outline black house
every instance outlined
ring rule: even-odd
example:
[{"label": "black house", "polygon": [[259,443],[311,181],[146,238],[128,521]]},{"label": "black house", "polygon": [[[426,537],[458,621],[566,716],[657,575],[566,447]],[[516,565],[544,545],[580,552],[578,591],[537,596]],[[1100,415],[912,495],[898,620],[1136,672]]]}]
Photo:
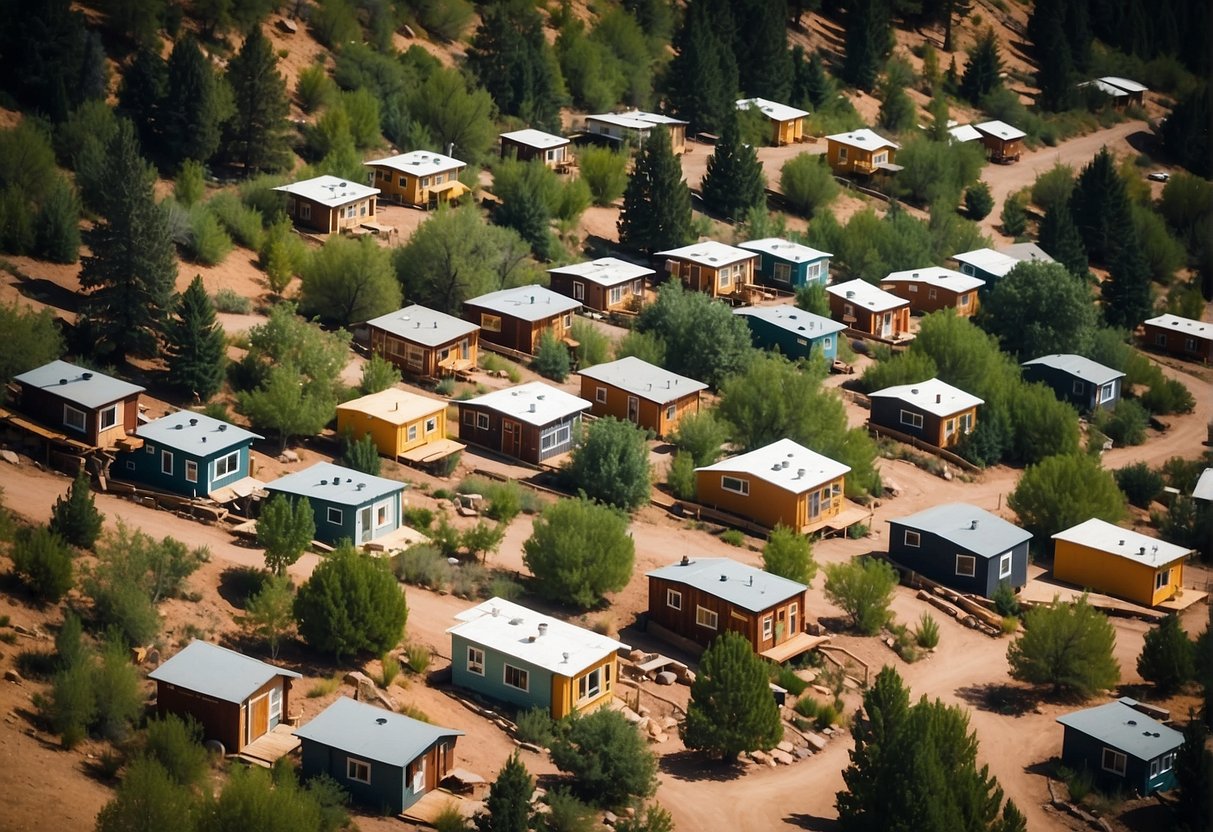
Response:
[{"label": "black house", "polygon": [[1097,409],[1114,409],[1121,397],[1121,386],[1125,374],[1079,355],[1067,354],[1054,354],[1033,359],[1022,364],[1023,376],[1029,382],[1041,381],[1052,388],[1059,399],[1074,404],[1082,413],[1091,412]]}]

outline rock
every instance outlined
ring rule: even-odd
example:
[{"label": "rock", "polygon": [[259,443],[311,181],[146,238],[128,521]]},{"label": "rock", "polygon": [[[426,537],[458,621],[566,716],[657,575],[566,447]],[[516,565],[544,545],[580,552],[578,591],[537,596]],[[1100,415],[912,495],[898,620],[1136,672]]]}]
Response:
[{"label": "rock", "polygon": [[812,684],[817,677],[817,670],[809,668],[795,670],[794,673],[796,676],[807,683]]},{"label": "rock", "polygon": [[789,754],[793,752],[794,746],[789,742],[785,740],[777,744],[776,749]]},{"label": "rock", "polygon": [[619,711],[624,718],[631,724],[636,725],[642,721],[642,717],[629,707],[625,706],[619,709]]},{"label": "rock", "polygon": [[650,709],[645,706],[640,706],[637,711],[638,714],[643,717],[648,717],[650,714]]},{"label": "rock", "polygon": [[824,686],[817,684],[813,684],[812,687],[813,690],[818,693],[828,697],[832,697],[833,693],[830,689]]},{"label": "rock", "polygon": [[161,656],[158,650],[153,647],[149,649],[145,658],[146,663],[157,666],[161,663]]},{"label": "rock", "polygon": [[673,685],[676,681],[676,677],[674,673],[669,671],[663,671],[656,674],[655,678],[656,684],[667,686]]},{"label": "rock", "polygon": [[538,754],[542,754],[543,750],[541,747],[533,743],[519,741],[518,746],[523,749]]},{"label": "rock", "polygon": [[890,649],[894,649],[896,641],[893,637],[889,637],[884,639],[886,646],[890,648]]},{"label": "rock", "polygon": [[39,635],[36,631],[19,624],[13,624],[12,628],[17,634],[33,638]]},{"label": "rock", "polygon": [[768,762],[769,756],[764,752],[760,750],[755,750],[750,752],[750,759],[759,764],[764,764]]},{"label": "rock", "polygon": [[680,675],[679,681],[684,684],[689,685],[693,684],[696,680],[696,676],[695,672],[689,669],[687,669]]},{"label": "rock", "polygon": [[293,21],[284,18],[277,21],[277,28],[284,33],[293,35],[297,33],[297,24]]},{"label": "rock", "polygon": [[289,449],[284,451],[277,457],[277,461],[284,463],[295,463],[300,461],[298,454],[294,451]]},{"label": "rock", "polygon": [[617,823],[618,817],[612,812],[608,811],[604,813],[603,820],[603,824],[612,827]]},{"label": "rock", "polygon": [[625,811],[626,816],[630,819],[636,818],[636,811],[635,807],[629,806]]},{"label": "rock", "polygon": [[809,746],[817,751],[821,751],[824,750],[829,741],[826,738],[813,732],[806,732],[803,735]]},{"label": "rock", "polygon": [[799,760],[806,759],[813,755],[808,749],[804,747],[797,747],[793,755]]},{"label": "rock", "polygon": [[649,734],[649,741],[658,744],[665,743],[669,738],[667,734],[663,733],[659,733],[655,734]]},{"label": "rock", "polygon": [[662,720],[662,725],[663,729],[667,730],[671,730],[677,727],[679,721],[672,717],[667,717]]},{"label": "rock", "polygon": [[647,654],[640,650],[636,649],[631,651],[628,655],[629,662],[630,661],[637,664],[643,663],[646,659]]},{"label": "rock", "polygon": [[365,682],[373,684],[367,675],[359,671],[348,671],[343,678],[343,682],[356,688]]},{"label": "rock", "polygon": [[0,451],[0,457],[3,461],[13,465],[20,465],[20,458],[16,453],[10,450],[5,449]]},{"label": "rock", "polygon": [[794,762],[792,755],[779,749],[775,749],[770,752],[771,759],[777,764],[790,765]]},{"label": "rock", "polygon": [[5,669],[4,680],[19,685],[23,684],[23,679],[19,673],[14,669]]}]

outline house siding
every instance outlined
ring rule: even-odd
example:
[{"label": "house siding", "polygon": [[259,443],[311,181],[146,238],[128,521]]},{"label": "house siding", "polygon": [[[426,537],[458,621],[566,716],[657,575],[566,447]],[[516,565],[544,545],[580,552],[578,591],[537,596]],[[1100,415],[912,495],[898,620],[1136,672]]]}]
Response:
[{"label": "house siding", "polygon": [[[965,435],[960,428],[960,420],[966,413],[972,418],[971,429],[975,429],[977,424],[977,406],[943,416],[937,416],[902,400],[886,396],[870,397],[870,424],[885,427],[916,438],[936,447],[945,449],[959,444]],[[902,410],[922,417],[922,428],[901,422]],[[950,436],[946,433],[946,425],[949,420],[953,420],[953,430]]]},{"label": "house siding", "polygon": [[[342,206],[334,207],[293,194],[288,194],[286,201],[286,212],[295,225],[321,233],[335,233],[357,227],[363,223],[375,221],[377,204],[375,195]],[[352,216],[349,215],[352,208]]]},{"label": "house siding", "polygon": [[1017,161],[1023,152],[1023,143],[1022,139],[1005,140],[982,132],[981,141],[986,151],[987,158],[993,161]]},{"label": "house siding", "polygon": [[[352,800],[375,811],[385,810],[397,815],[421,796],[413,795],[406,782],[405,771],[402,767],[389,765],[306,739],[301,739],[301,769],[304,776],[308,778],[325,774],[333,778],[349,795]],[[370,784],[349,778],[347,761],[351,758],[367,763],[370,769]]]},{"label": "house siding", "polygon": [[[399,528],[401,523],[401,490],[377,499],[357,504],[345,504],[313,497],[309,497],[316,528],[315,539],[333,545],[346,539],[358,545],[390,533]],[[376,506],[382,502],[388,502],[390,516],[386,525],[380,528],[374,528]],[[362,536],[363,526],[362,509],[371,508],[371,527],[369,539]],[[341,510],[341,522],[335,522],[329,519],[328,508]],[[286,494],[292,502],[301,498],[297,495]],[[274,493],[273,482],[267,488]]]},{"label": "house siding", "polygon": [[[197,456],[154,441],[145,441],[143,448],[119,454],[114,471],[117,478],[139,482],[157,489],[186,496],[205,496],[251,474],[250,443],[232,447],[207,456]],[[220,477],[214,477],[216,462],[234,453],[238,455],[237,463],[231,472]],[[188,461],[197,465],[197,482],[190,482],[186,477]],[[172,454],[172,472],[164,473],[164,452]]]},{"label": "house siding", "polygon": [[908,301],[912,312],[926,314],[944,309],[953,309],[959,317],[968,317],[974,315],[980,307],[979,292],[975,289],[964,292],[958,292],[941,287],[934,287],[915,281],[882,281],[881,288],[890,293]]},{"label": "house siding", "polygon": [[381,190],[381,197],[402,204],[418,207],[429,205],[433,201],[441,201],[449,191],[435,191],[434,188],[457,179],[466,166],[461,166],[436,173],[428,174],[425,178],[429,184],[423,187],[419,176],[402,172],[386,166],[368,165],[369,170],[368,179],[370,185]]},{"label": "house siding", "polygon": [[[601,312],[608,312],[628,309],[634,298],[644,300],[645,280],[641,277],[622,281],[614,286],[622,288],[622,295],[619,301],[612,303],[609,298],[613,287],[604,286],[583,277],[551,272],[550,290],[578,301],[586,308]],[[581,284],[584,297],[578,297],[574,288],[574,284]]]},{"label": "house siding", "polygon": [[[625,421],[632,421],[640,427],[652,431],[659,437],[668,436],[685,415],[699,412],[701,394],[697,391],[666,402],[656,402],[636,395],[609,383],[582,376],[580,397],[592,403],[590,413],[596,416],[610,416]],[[629,419],[628,400],[633,397],[637,399],[638,411],[636,419]],[[606,403],[598,401],[599,388],[606,390]],[[666,413],[670,405],[675,407],[674,418],[667,418]]]},{"label": "house siding", "polygon": [[[681,281],[686,288],[695,291],[704,292],[713,297],[731,297],[741,292],[745,284],[753,284],[755,280],[755,272],[759,256],[755,255],[719,268],[714,268],[680,258],[667,258],[665,269],[666,274]],[[723,272],[728,272],[729,282],[727,286],[722,288],[719,283]]]},{"label": "house siding", "polygon": [[[110,447],[137,429],[138,423],[138,394],[114,400],[94,409],[87,409],[56,394],[50,389],[20,384],[20,411],[46,426],[93,447]],[[64,420],[64,405],[70,406],[85,413],[85,423],[83,432],[67,425]],[[118,405],[117,421],[113,427],[103,430],[99,429],[99,414],[113,405]]]},{"label": "house siding", "polygon": [[[1098,400],[1098,394],[1101,386],[1060,369],[1041,364],[1029,364],[1022,367],[1024,379],[1029,382],[1041,382],[1050,387],[1059,399],[1071,403],[1082,412],[1088,412],[1098,409],[1113,410],[1120,400],[1122,391],[1122,378],[1115,379],[1111,382],[1113,389],[1111,399],[1101,404]],[[1075,382],[1082,384],[1081,392],[1075,392]]]},{"label": "house siding", "polygon": [[[492,699],[522,708],[540,707],[551,710],[553,703],[553,675],[550,671],[471,642],[464,637],[452,633],[452,681],[455,685],[478,692]],[[523,691],[504,683],[504,668],[507,663],[514,667],[528,672],[528,691]],[[470,645],[484,651],[484,675],[479,675],[468,670],[467,649]]]},{"label": "house siding", "polygon": [[1062,763],[1075,771],[1085,770],[1090,773],[1098,787],[1110,792],[1120,791],[1137,793],[1143,796],[1173,788],[1178,785],[1173,769],[1159,774],[1154,779],[1149,777],[1150,761],[1145,760],[1126,754],[1125,772],[1123,776],[1104,770],[1102,764],[1104,748],[1111,747],[1099,740],[1069,726],[1064,726]]},{"label": "house siding", "polygon": [[[575,712],[588,713],[607,703],[613,696],[618,677],[618,660],[614,653],[597,662],[590,664],[571,676],[553,674],[550,712],[556,720]],[[596,696],[588,696],[583,700],[579,699],[579,680],[597,669],[602,669],[600,691]]]},{"label": "house siding", "polygon": [[[1014,589],[1018,590],[1027,584],[1027,575],[1029,542],[1025,541],[1007,551],[1011,554],[1011,575],[1005,579],[999,577],[1001,553],[988,558],[974,553],[936,534],[910,527],[896,521],[890,521],[889,554],[892,560],[932,580],[965,593],[975,593],[987,598],[992,597],[1000,582],[1004,580]],[[975,575],[971,577],[956,574],[956,555],[969,555],[974,557]],[[918,547],[907,545],[905,531],[919,532],[920,542]]]},{"label": "house siding", "polygon": [[[1183,558],[1155,566],[1137,562],[1070,541],[1056,540],[1054,552],[1054,577],[1058,580],[1080,586],[1101,593],[1117,596],[1152,608],[1174,596],[1183,586]],[[1155,590],[1156,575],[1168,569],[1170,573],[1168,582]]]},{"label": "house siding", "polygon": [[[696,501],[727,511],[769,528],[782,524],[799,531],[811,524],[837,515],[842,510],[845,476],[815,485],[801,493],[793,493],[777,487],[749,473],[717,470],[701,470],[696,472]],[[724,490],[721,483],[723,476],[737,477],[749,481],[749,494],[743,495]],[[819,493],[819,512],[816,516],[810,515],[810,497],[813,492]]]},{"label": "house siding", "polygon": [[837,357],[838,339],[846,336],[842,331],[814,337],[801,337],[754,315],[743,316],[749,327],[753,344],[759,349],[776,350],[791,360],[807,359],[814,354],[820,354],[826,361],[831,362]]},{"label": "house siding", "polygon": [[[502,159],[513,157],[520,161],[540,160],[546,167],[553,168],[561,166],[571,159],[571,148],[568,143],[554,148],[539,148],[510,139],[503,136],[500,140],[500,155]],[[546,157],[550,150],[553,158]]]},{"label": "house siding", "polygon": [[[888,339],[895,338],[909,329],[910,309],[909,304],[883,312],[872,312],[853,300],[830,294],[830,304],[831,316],[834,320],[846,324],[850,329],[880,338]],[[884,318],[889,315],[889,330],[884,332]]]},{"label": "house siding", "polygon": [[[465,307],[464,318],[481,326],[480,338],[484,341],[528,354],[533,354],[544,330],[550,330],[557,339],[565,337],[571,328],[574,311],[559,313],[533,321],[526,320],[479,307],[469,303]],[[500,319],[499,332],[489,328],[493,323],[488,319],[495,316]]]},{"label": "house siding", "polygon": [[[491,408],[460,402],[459,438],[464,442],[479,445],[509,456],[534,464],[570,450],[577,438],[581,423],[581,412],[539,427],[529,424],[503,414]],[[567,439],[545,450],[540,443],[544,434],[567,425],[569,429]],[[477,414],[488,415],[488,426],[483,428],[477,426]],[[510,441],[510,436],[522,438]]]},{"label": "house siding", "polygon": [[854,174],[869,175],[874,173],[877,169],[873,160],[875,155],[882,153],[887,153],[886,162],[890,164],[895,163],[896,148],[886,147],[874,151],[858,148],[827,139],[827,161],[833,171],[839,174]]},{"label": "house siding", "polygon": [[265,732],[260,732],[251,737],[247,736],[247,710],[249,703],[276,688],[282,688],[282,719],[286,718],[290,711],[291,678],[284,676],[276,676],[240,703],[223,701],[161,681],[157,681],[157,711],[160,716],[171,714],[183,717],[193,717],[203,728],[203,741],[216,740],[222,743],[227,753],[238,753],[249,743],[259,738]]},{"label": "house siding", "polygon": [[[763,284],[791,291],[810,284],[819,284],[823,286],[829,281],[829,258],[821,258],[811,261],[793,262],[766,252],[760,252],[757,270],[757,280]],[[776,264],[788,266],[789,272],[789,281],[776,279],[775,268]],[[817,275],[810,279],[809,272],[813,265],[818,265]]]},{"label": "house siding", "polygon": [[[364,412],[342,408],[337,410],[337,426],[339,435],[349,431],[356,440],[370,434],[380,453],[393,459],[406,452],[434,441],[446,438],[447,418],[445,403],[436,402],[436,410],[399,425]],[[426,422],[432,419],[436,422],[433,430],[426,432]],[[414,439],[409,439],[409,430],[414,430]]]},{"label": "house siding", "polygon": [[1180,358],[1205,362],[1213,362],[1213,339],[1205,339],[1195,338],[1181,331],[1177,331],[1151,324],[1144,324],[1141,344],[1151,349],[1161,351]]},{"label": "house siding", "polygon": [[383,358],[410,375],[432,378],[440,375],[439,362],[452,352],[475,364],[478,356],[479,332],[475,331],[437,346],[428,346],[411,341],[372,325],[369,330],[371,352]]},{"label": "house siding", "polygon": [[[807,590],[756,612],[737,607],[726,600],[695,587],[668,579],[649,576],[648,618],[675,633],[704,646],[708,646],[715,637],[726,630],[740,633],[747,639],[756,653],[767,650],[790,639],[806,628]],[[714,629],[700,625],[697,620],[697,606],[716,612],[718,626]],[[673,590],[681,594],[681,609],[676,609],[668,605],[668,590]],[[768,616],[772,618],[772,635],[768,638],[763,636],[763,619]],[[789,626],[793,604],[795,608],[796,625],[793,631]]]}]

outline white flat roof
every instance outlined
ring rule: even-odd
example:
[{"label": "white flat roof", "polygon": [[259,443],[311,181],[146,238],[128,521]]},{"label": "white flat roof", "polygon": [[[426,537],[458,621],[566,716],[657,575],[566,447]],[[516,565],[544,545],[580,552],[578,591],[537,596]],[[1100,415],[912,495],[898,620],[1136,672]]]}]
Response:
[{"label": "white flat roof", "polygon": [[897,143],[885,138],[867,127],[848,132],[830,135],[825,138],[830,141],[870,151],[879,149],[883,147],[890,147],[896,149],[901,146]]},{"label": "white flat roof", "polygon": [[998,253],[1006,255],[1020,261],[1035,261],[1047,263],[1057,262],[1036,243],[1028,241],[1026,242],[1014,243],[999,247],[995,249]]},{"label": "white flat roof", "polygon": [[505,139],[539,149],[549,149],[569,144],[569,139],[532,128],[515,131],[500,134],[500,138]]},{"label": "white flat roof", "polygon": [[873,311],[881,312],[908,305],[909,301],[892,294],[862,279],[854,279],[843,283],[829,286],[825,290],[833,295],[853,302]]},{"label": "white flat roof", "polygon": [[656,125],[686,125],[688,122],[654,113],[636,110],[632,110],[616,113],[589,114],[585,117],[587,122],[595,121],[629,129],[646,130]]},{"label": "white flat roof", "polygon": [[248,444],[262,436],[222,420],[197,412],[182,410],[149,422],[137,428],[136,434],[146,440],[200,457],[210,456],[236,446]]},{"label": "white flat roof", "polygon": [[1203,469],[1205,470],[1201,473],[1191,495],[1196,499],[1213,502],[1213,467]]},{"label": "white flat roof", "polygon": [[402,172],[419,176],[427,176],[466,166],[465,162],[439,153],[428,151],[413,151],[385,158],[363,162],[364,166],[377,167],[385,167]]},{"label": "white flat roof", "polygon": [[943,288],[957,292],[964,292],[978,289],[984,285],[985,281],[980,278],[942,267],[934,266],[928,266],[922,268],[893,272],[886,276],[881,282],[897,282],[918,283]]},{"label": "white flat roof", "polygon": [[655,252],[656,256],[681,259],[712,267],[730,264],[758,256],[754,252],[722,243],[712,240],[709,240],[670,250]]},{"label": "white flat roof", "polygon": [[999,277],[1005,276],[1021,261],[1016,258],[989,248],[983,248],[954,255],[952,259],[980,270]]},{"label": "white flat roof", "polygon": [[754,306],[740,307],[733,310],[735,315],[757,318],[787,331],[795,335],[810,338],[824,337],[847,329],[846,324],[803,310],[791,305],[778,305],[774,306]]},{"label": "white flat roof", "polygon": [[349,506],[360,506],[385,496],[403,491],[406,486],[403,482],[364,473],[328,462],[317,462],[308,468],[286,475],[266,484],[265,489]]},{"label": "white flat roof", "polygon": [[1038,357],[1021,363],[1025,367],[1039,365],[1056,369],[1076,377],[1084,379],[1095,384],[1103,385],[1125,376],[1125,373],[1113,369],[1080,355],[1070,354],[1052,354]]},{"label": "white flat roof", "polygon": [[426,346],[435,347],[477,331],[480,327],[472,322],[415,304],[367,321],[367,325],[376,327],[406,340]]},{"label": "white flat roof", "polygon": [[563,676],[574,676],[583,669],[629,646],[618,641],[498,597],[494,597],[454,616],[460,623],[448,629],[448,633],[459,636],[473,643]]},{"label": "white flat roof", "polygon": [[980,132],[970,124],[949,127],[948,131],[953,141],[963,143],[975,140],[979,140],[981,136]]},{"label": "white flat roof", "polygon": [[55,395],[89,408],[96,408],[144,392],[144,388],[99,372],[77,367],[64,361],[57,359],[48,363],[15,376],[14,381],[35,388],[47,390]]},{"label": "white flat roof", "polygon": [[818,250],[809,246],[779,238],[765,238],[738,243],[738,247],[751,251],[755,251],[793,262],[800,263],[831,257],[831,253]]},{"label": "white flat roof", "polygon": [[466,300],[464,305],[485,309],[519,319],[532,322],[581,308],[581,303],[542,286],[536,285],[527,285],[497,291]]},{"label": "white flat roof", "polygon": [[366,414],[376,419],[396,425],[401,425],[443,411],[448,406],[446,401],[433,399],[393,387],[357,398],[337,406],[337,412],[348,411]]},{"label": "white flat roof", "polygon": [[632,118],[651,124],[678,125],[688,125],[687,121],[657,113],[635,109],[621,112],[619,115]]},{"label": "white flat roof", "polygon": [[534,381],[495,391],[460,402],[461,405],[473,405],[489,408],[535,426],[543,426],[564,418],[574,413],[591,408],[590,402],[542,382]]},{"label": "white flat roof", "polygon": [[1026,136],[1025,132],[1000,120],[992,120],[974,125],[975,129],[983,133],[1005,140],[1012,140],[1022,138]]},{"label": "white flat roof", "polygon": [[1127,529],[1097,518],[1093,518],[1053,535],[1051,539],[1075,543],[1149,566],[1164,566],[1188,555],[1192,550]]},{"label": "white flat roof", "polygon": [[277,187],[273,190],[291,194],[330,207],[336,207],[379,194],[379,189],[329,175],[323,175],[314,178]]},{"label": "white flat roof", "polygon": [[644,399],[664,404],[708,388],[705,383],[674,373],[633,356],[628,356],[617,360],[592,366],[578,371],[581,376],[612,385]]},{"label": "white flat roof", "polygon": [[781,122],[809,116],[809,112],[797,108],[758,97],[746,99],[740,99],[736,101],[736,105],[739,110],[747,110],[756,107],[770,119]]},{"label": "white flat roof", "polygon": [[1107,82],[1101,79],[1094,79],[1090,81],[1079,83],[1078,87],[1094,86],[1104,94],[1114,97],[1121,97],[1129,95],[1128,91]]},{"label": "white flat roof", "polygon": [[548,269],[549,273],[580,277],[601,286],[608,287],[639,278],[647,278],[655,275],[655,270],[612,257],[605,257],[589,261]]},{"label": "white flat roof", "polygon": [[894,398],[914,406],[923,411],[937,416],[944,417],[984,404],[983,400],[938,379],[933,378],[916,384],[896,385],[870,393],[869,397]]},{"label": "white flat roof", "polygon": [[1139,82],[1129,79],[1117,76],[1103,76],[1097,80],[1127,92],[1145,92],[1150,89]]},{"label": "white flat roof", "polygon": [[840,463],[788,439],[781,439],[764,447],[720,461],[712,465],[697,468],[698,471],[747,474],[767,482],[781,489],[794,493],[803,493],[844,475],[851,470],[849,466]]},{"label": "white flat roof", "polygon": [[1208,323],[1168,313],[1145,321],[1144,323],[1168,330],[1181,331],[1189,336],[1205,340],[1213,339],[1213,324]]}]

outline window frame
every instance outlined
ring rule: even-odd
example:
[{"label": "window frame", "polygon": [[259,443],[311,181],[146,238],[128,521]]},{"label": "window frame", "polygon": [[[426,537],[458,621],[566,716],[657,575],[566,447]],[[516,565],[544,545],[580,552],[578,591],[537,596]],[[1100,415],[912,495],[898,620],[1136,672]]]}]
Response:
[{"label": "window frame", "polygon": [[483,331],[498,333],[502,332],[502,316],[482,311],[480,325]]},{"label": "window frame", "polygon": [[[371,785],[371,764],[367,761],[352,757],[346,757],[347,762],[346,779],[367,785]],[[354,772],[360,769],[365,771],[365,777],[360,776]]]},{"label": "window frame", "polygon": [[669,608],[681,611],[682,609],[682,595],[681,591],[670,588],[667,588],[666,599],[666,606]]},{"label": "window frame", "polygon": [[[507,662],[503,664],[503,675],[502,679],[505,686],[527,693],[529,693],[529,671],[525,669],[514,666]],[[515,677],[515,682],[510,682],[511,672],[512,670]]]},{"label": "window frame", "polygon": [[490,427],[490,419],[489,414],[482,412],[476,412],[475,415],[476,419],[475,426],[477,430],[488,430]]},{"label": "window frame", "polygon": [[1000,556],[999,565],[999,580],[1010,578],[1013,572],[1013,552],[1009,551]]},{"label": "window frame", "polygon": [[1098,402],[1101,404],[1107,403],[1113,399],[1115,394],[1115,382],[1109,382],[1100,386],[1098,397]]},{"label": "window frame", "polygon": [[584,703],[601,696],[605,690],[603,667],[600,665],[581,675],[578,679],[578,703]]},{"label": "window frame", "polygon": [[762,620],[762,637],[764,640],[768,640],[772,638],[774,633],[774,623],[772,615],[765,615]]},{"label": "window frame", "polygon": [[547,451],[565,444],[571,442],[571,423],[565,422],[557,425],[542,432],[540,436],[540,445],[541,451]]},{"label": "window frame", "polygon": [[[64,426],[82,433],[87,431],[87,413],[84,411],[69,404],[63,403],[63,422]],[[78,425],[71,419],[77,415],[80,419]]]},{"label": "window frame", "polygon": [[97,419],[98,431],[102,431],[110,429],[118,425],[118,413],[119,403],[114,403],[97,411]]},{"label": "window frame", "polygon": [[406,441],[412,442],[416,440],[418,436],[418,429],[416,424],[410,424],[406,430]]},{"label": "window frame", "polygon": [[[968,555],[957,553],[955,561],[955,574],[959,577],[975,578],[976,574],[976,557],[972,555]],[[962,571],[962,564],[967,563],[969,567],[969,572]]]},{"label": "window frame", "polygon": [[774,282],[787,285],[791,283],[792,273],[791,265],[787,263],[775,262],[772,268],[772,279]]},{"label": "window frame", "polygon": [[1155,573],[1155,585],[1154,590],[1155,592],[1159,591],[1170,584],[1171,572],[1171,568],[1169,566]]},{"label": "window frame", "polygon": [[[904,545],[911,548],[921,548],[921,532],[914,530],[906,529],[904,532],[903,541]],[[911,542],[911,536],[913,536],[913,542]]]},{"label": "window frame", "polygon": [[424,427],[424,433],[427,434],[434,433],[437,429],[437,416],[432,416],[425,419],[423,427]]},{"label": "window frame", "polygon": [[697,604],[696,607],[696,625],[703,628],[718,631],[719,627],[719,617],[717,612]]},{"label": "window frame", "polygon": [[[1127,755],[1124,753],[1113,748],[1105,746],[1102,750],[1101,757],[1101,769],[1121,777],[1125,776],[1127,765]],[[1108,764],[1109,760],[1109,756],[1111,756],[1112,765]]]},{"label": "window frame", "polygon": [[236,450],[216,459],[214,463],[215,479],[228,476],[239,471],[240,463],[240,451]]},{"label": "window frame", "polygon": [[608,397],[608,389],[604,386],[597,386],[595,392],[595,402],[601,404],[606,404]]},{"label": "window frame", "polygon": [[161,474],[168,476],[174,476],[174,453],[168,450],[162,448],[160,456],[160,462]]},{"label": "window frame", "polygon": [[669,404],[666,408],[665,416],[666,420],[672,420],[676,417],[677,413],[677,404]]},{"label": "window frame", "polygon": [[485,653],[483,649],[468,644],[466,655],[466,662],[465,667],[468,672],[482,677],[485,676]]},{"label": "window frame", "polygon": [[186,482],[197,484],[198,480],[198,465],[197,461],[186,458],[184,468],[184,475]]},{"label": "window frame", "polygon": [[[344,510],[338,507],[328,506],[326,512],[326,521],[331,525],[343,526],[344,518]],[[337,520],[333,519],[335,513]]]},{"label": "window frame", "polygon": [[[750,492],[748,479],[744,478],[725,474],[721,476],[721,482],[720,486],[723,491],[748,497]],[[729,480],[737,484],[734,488],[729,486]]]},{"label": "window frame", "polygon": [[900,409],[899,422],[900,424],[909,426],[919,430],[923,428],[924,421],[921,413]]},{"label": "window frame", "polygon": [[572,295],[573,299],[580,301],[584,300],[585,294],[585,284],[581,281],[574,281],[572,285],[573,292]]},{"label": "window frame", "polygon": [[375,518],[374,516],[375,529],[379,529],[391,523],[390,501],[382,501],[374,505]]}]

